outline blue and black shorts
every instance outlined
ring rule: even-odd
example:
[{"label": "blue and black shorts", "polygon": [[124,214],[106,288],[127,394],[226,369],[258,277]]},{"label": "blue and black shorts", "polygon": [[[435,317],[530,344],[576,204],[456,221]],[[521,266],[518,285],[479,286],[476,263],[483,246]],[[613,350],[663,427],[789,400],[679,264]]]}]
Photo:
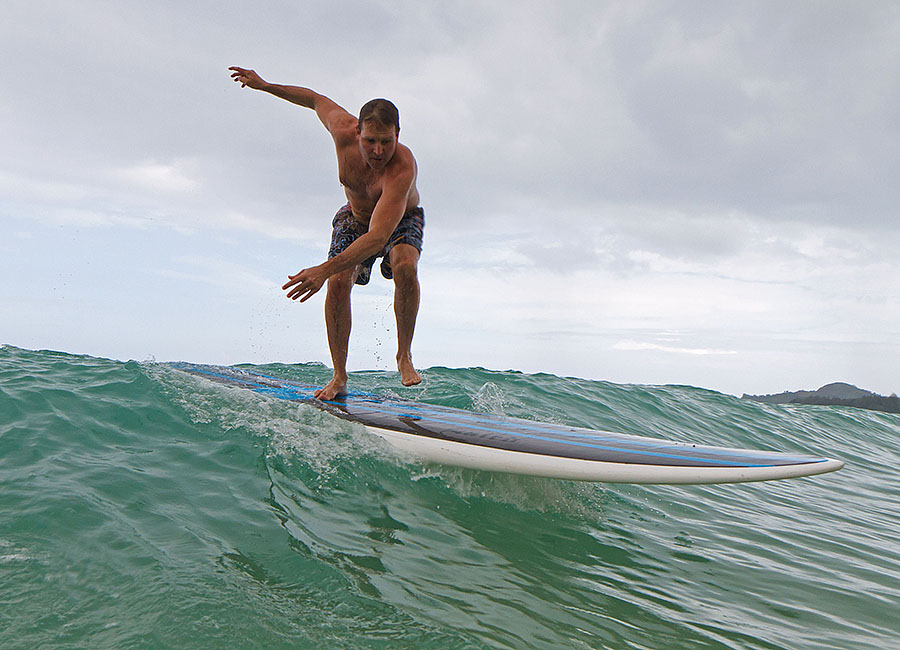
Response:
[{"label": "blue and black shorts", "polygon": [[[378,257],[383,257],[380,267],[382,275],[387,279],[392,279],[393,275],[388,254],[394,246],[402,243],[412,245],[421,253],[422,249],[424,225],[424,210],[419,206],[405,213],[382,251],[361,263],[355,284],[365,285],[369,283],[372,267]],[[359,237],[367,232],[367,225],[356,220],[348,203],[339,210],[334,217],[332,239],[328,255],[329,259],[341,253]]]}]

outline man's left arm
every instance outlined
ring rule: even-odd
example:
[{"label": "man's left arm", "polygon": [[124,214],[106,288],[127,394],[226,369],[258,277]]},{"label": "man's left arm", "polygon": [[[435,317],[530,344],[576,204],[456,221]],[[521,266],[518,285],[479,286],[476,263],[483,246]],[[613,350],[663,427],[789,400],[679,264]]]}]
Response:
[{"label": "man's left arm", "polygon": [[411,169],[401,171],[395,176],[385,180],[385,186],[371,217],[368,231],[357,239],[341,253],[321,264],[301,271],[293,276],[289,276],[289,280],[282,288],[289,291],[286,297],[303,302],[320,290],[329,277],[356,265],[381,251],[404,215],[415,172]]}]

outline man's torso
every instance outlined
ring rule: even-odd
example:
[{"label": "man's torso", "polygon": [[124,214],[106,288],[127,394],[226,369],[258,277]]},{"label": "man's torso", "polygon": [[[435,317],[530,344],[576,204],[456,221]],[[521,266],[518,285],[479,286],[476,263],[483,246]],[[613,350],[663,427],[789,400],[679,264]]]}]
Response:
[{"label": "man's torso", "polygon": [[416,185],[416,163],[410,149],[399,143],[392,159],[383,170],[375,170],[367,165],[360,152],[354,127],[334,137],[338,164],[338,175],[355,218],[364,224],[368,224],[376,205],[382,194],[385,182],[396,171],[398,166],[409,166],[413,168],[414,179],[407,198],[406,212],[419,205],[419,195]]}]

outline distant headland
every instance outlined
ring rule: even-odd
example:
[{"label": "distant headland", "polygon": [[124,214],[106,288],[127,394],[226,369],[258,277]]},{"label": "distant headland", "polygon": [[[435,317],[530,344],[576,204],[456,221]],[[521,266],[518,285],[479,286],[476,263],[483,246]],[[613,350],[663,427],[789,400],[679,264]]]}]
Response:
[{"label": "distant headland", "polygon": [[891,413],[900,413],[900,399],[895,393],[888,397],[882,396],[846,383],[837,382],[823,386],[815,391],[784,392],[779,394],[763,395],[752,395],[744,394],[741,399],[773,404],[799,404],[848,406]]}]

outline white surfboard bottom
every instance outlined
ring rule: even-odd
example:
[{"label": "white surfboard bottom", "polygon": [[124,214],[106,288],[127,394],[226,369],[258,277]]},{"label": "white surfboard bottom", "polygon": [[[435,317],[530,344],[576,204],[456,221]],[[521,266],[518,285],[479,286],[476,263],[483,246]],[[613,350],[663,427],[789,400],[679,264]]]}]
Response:
[{"label": "white surfboard bottom", "polygon": [[445,464],[474,469],[570,480],[624,483],[663,484],[701,484],[734,483],[771,480],[808,476],[837,470],[843,467],[843,462],[831,459],[820,462],[778,466],[750,467],[695,467],[617,463],[560,457],[505,450],[415,435],[369,426],[365,428],[384,439],[393,447],[422,461]]}]

